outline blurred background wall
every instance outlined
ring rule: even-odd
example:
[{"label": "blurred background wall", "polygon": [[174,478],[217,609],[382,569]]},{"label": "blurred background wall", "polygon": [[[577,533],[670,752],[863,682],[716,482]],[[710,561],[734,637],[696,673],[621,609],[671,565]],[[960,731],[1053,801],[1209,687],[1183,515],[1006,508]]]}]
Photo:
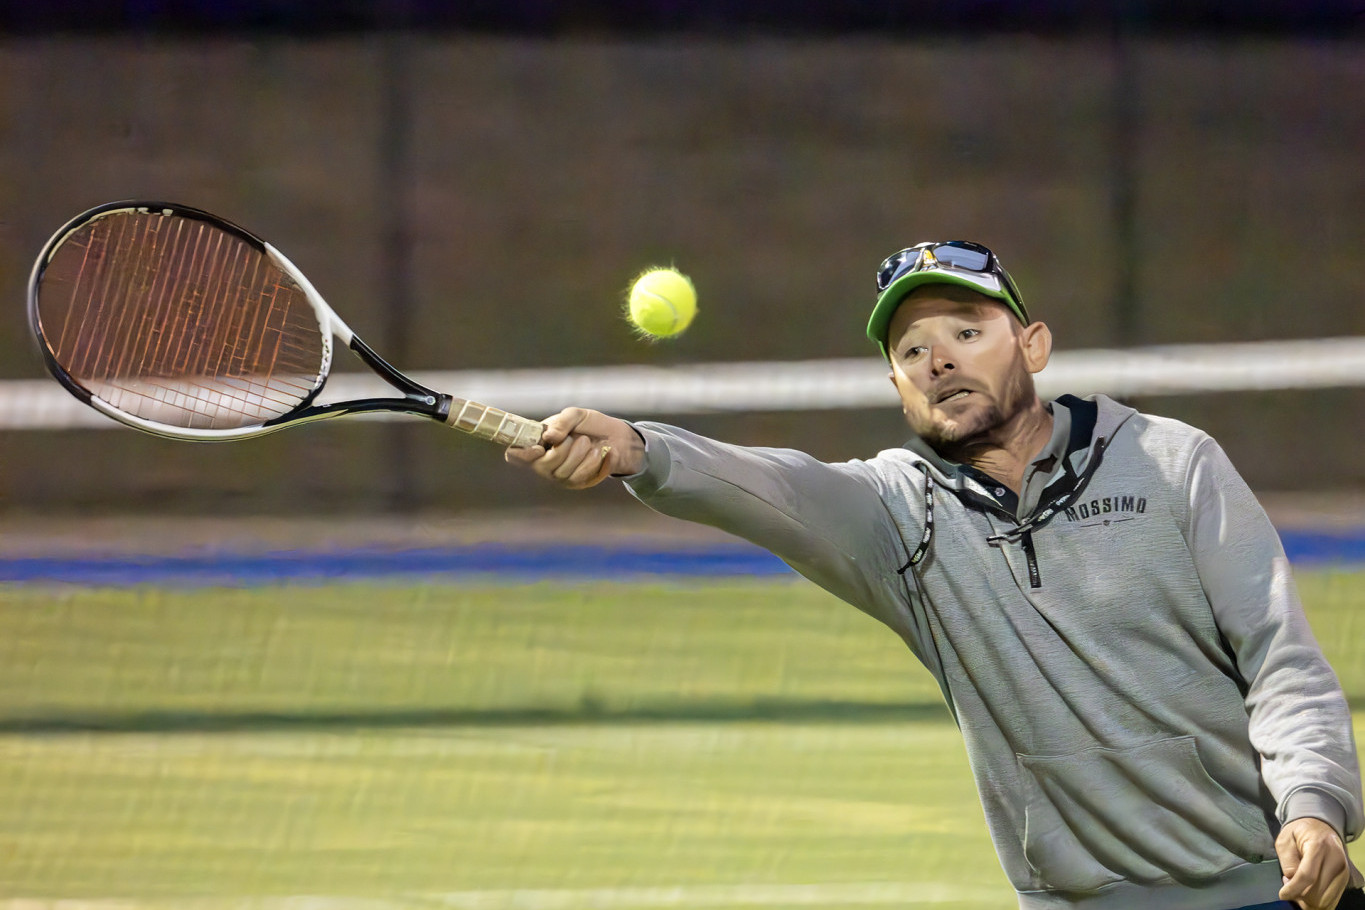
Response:
[{"label": "blurred background wall", "polygon": [[[1226,24],[1208,9],[1189,28],[1132,15],[1068,14],[1066,5],[1001,4],[1003,27],[962,13],[928,33],[912,28],[919,4],[886,4],[883,20],[851,23],[813,3],[793,6],[811,21],[740,21],[722,4],[698,4],[702,21],[636,20],[599,2],[565,25],[532,3],[472,7],[465,20],[436,4],[317,22],[302,4],[195,6],[179,19],[155,5],[6,11],[0,57],[0,379],[44,376],[24,319],[24,289],[33,258],[48,235],[83,208],[131,196],[187,202],[233,219],[281,247],[363,337],[403,369],[513,368],[877,356],[862,334],[879,260],[920,239],[973,238],[997,250],[1064,349],[1365,334],[1365,50],[1359,13],[1333,19],[1336,7],[1297,4],[1298,17]],[[0,434],[0,511],[373,512],[563,503],[563,496],[504,466],[499,451],[431,425],[333,422],[232,445],[176,444],[121,430]],[[1357,454],[1365,421],[1365,390],[1350,388],[1316,392],[1228,393],[1132,402],[1209,429],[1259,490],[1365,490],[1365,464]],[[903,441],[902,421],[889,390],[886,410],[677,418],[689,427],[737,442],[801,447],[829,460],[863,456]],[[638,343],[618,314],[624,288],[641,268],[674,262],[699,285],[702,313],[687,335],[665,346]]]}]

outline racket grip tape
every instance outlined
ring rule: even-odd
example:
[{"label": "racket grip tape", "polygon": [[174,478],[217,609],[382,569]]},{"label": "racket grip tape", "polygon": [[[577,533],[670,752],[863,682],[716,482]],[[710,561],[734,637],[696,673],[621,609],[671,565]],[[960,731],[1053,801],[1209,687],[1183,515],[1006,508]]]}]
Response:
[{"label": "racket grip tape", "polygon": [[540,443],[545,426],[538,421],[529,420],[486,405],[460,399],[453,399],[445,424],[481,439],[515,448],[529,447]]}]

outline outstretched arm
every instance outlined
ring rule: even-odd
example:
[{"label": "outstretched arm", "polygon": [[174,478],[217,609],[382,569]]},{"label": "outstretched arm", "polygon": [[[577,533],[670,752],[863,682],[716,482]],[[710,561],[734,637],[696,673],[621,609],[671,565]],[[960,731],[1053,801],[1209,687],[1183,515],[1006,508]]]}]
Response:
[{"label": "outstretched arm", "polygon": [[632,495],[662,514],[719,528],[763,547],[827,590],[899,629],[903,626],[905,583],[897,571],[906,560],[906,545],[879,492],[873,471],[866,463],[826,464],[800,451],[730,445],[656,423],[634,425],[596,411],[570,408],[546,420],[545,446],[506,450],[506,458],[567,489],[587,489],[614,475],[624,478]]},{"label": "outstretched arm", "polygon": [[526,448],[508,448],[504,454],[507,462],[529,467],[539,475],[568,489],[586,489],[597,485],[611,475],[628,475],[638,473],[645,465],[644,441],[626,421],[596,411],[579,408],[568,408],[546,420],[543,444]]}]

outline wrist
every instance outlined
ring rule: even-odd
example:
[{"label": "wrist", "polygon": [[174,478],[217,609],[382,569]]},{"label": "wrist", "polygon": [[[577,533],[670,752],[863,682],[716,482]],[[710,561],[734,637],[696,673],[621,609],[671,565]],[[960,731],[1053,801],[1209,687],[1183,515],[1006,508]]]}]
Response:
[{"label": "wrist", "polygon": [[620,434],[621,438],[618,443],[620,451],[617,469],[611,476],[621,479],[627,479],[643,472],[647,465],[647,442],[643,434],[632,424],[627,421],[623,421],[628,431]]},{"label": "wrist", "polygon": [[1281,809],[1281,817],[1286,824],[1301,818],[1315,818],[1329,825],[1343,842],[1347,817],[1345,808],[1330,794],[1313,787],[1304,787],[1292,793],[1285,801]]}]

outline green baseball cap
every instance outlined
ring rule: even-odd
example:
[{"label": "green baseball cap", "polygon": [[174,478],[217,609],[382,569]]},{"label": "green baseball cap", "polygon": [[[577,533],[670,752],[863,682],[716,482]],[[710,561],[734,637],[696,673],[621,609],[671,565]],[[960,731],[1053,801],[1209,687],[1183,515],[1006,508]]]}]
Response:
[{"label": "green baseball cap", "polygon": [[878,270],[878,297],[867,326],[867,336],[877,344],[888,360],[887,333],[894,313],[902,301],[915,289],[923,285],[936,283],[963,286],[1001,302],[1026,326],[1031,321],[1018,288],[993,253],[986,247],[967,241],[924,242],[900,251],[885,259]]}]

